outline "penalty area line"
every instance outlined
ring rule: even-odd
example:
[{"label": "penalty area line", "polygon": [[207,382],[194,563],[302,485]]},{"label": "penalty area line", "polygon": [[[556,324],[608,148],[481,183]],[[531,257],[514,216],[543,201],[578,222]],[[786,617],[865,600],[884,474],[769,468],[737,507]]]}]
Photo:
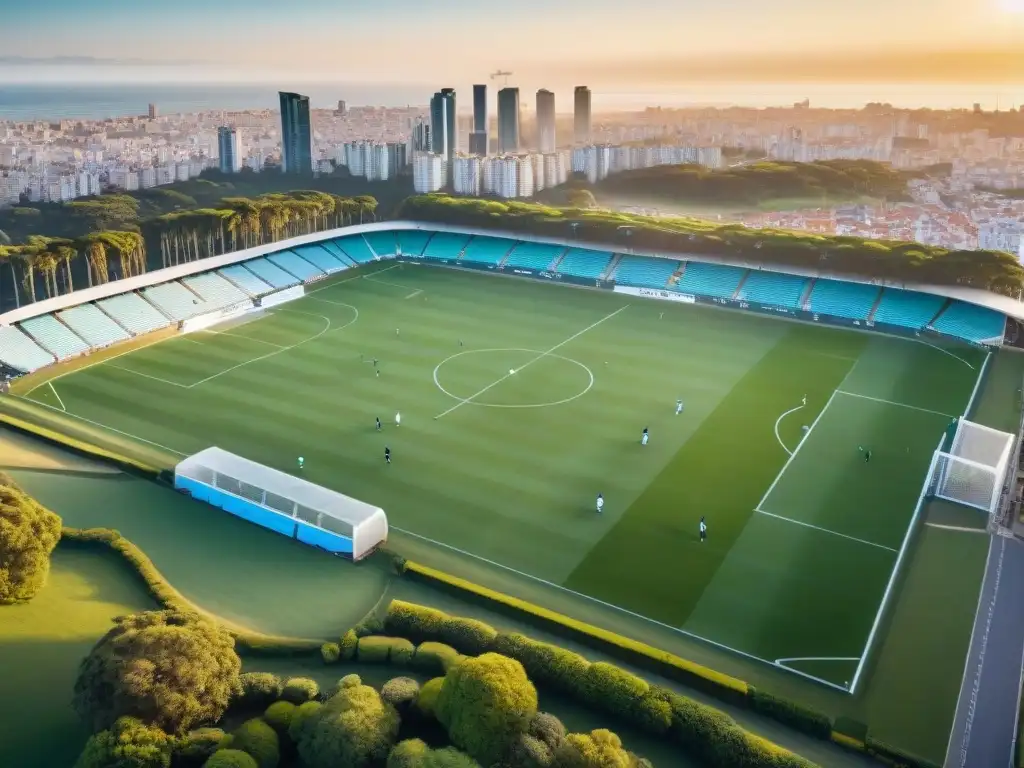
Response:
[{"label": "penalty area line", "polygon": [[931,522],[924,523],[928,527],[955,532],[984,534],[989,534],[986,528],[976,528],[935,523]]},{"label": "penalty area line", "polygon": [[67,412],[65,405],[60,396],[53,385],[52,380],[47,382],[50,388],[57,400],[60,405],[62,411]]},{"label": "penalty area line", "polygon": [[754,510],[756,513],[801,526],[835,536],[896,553],[899,551],[892,547],[838,532],[833,530],[776,514],[758,508]]}]

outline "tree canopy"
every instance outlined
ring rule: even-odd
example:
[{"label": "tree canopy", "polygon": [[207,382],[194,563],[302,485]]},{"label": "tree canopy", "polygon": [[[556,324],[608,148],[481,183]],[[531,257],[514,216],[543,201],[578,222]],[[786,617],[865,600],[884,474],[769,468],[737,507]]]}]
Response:
[{"label": "tree canopy", "polygon": [[240,689],[239,675],[241,664],[234,648],[234,640],[227,631],[196,614],[165,610],[134,614],[117,619],[114,627],[101,638],[81,664],[75,687],[74,705],[79,715],[95,729],[107,728],[121,716],[130,715],[158,726],[169,733],[182,733],[195,725],[217,721]]},{"label": "tree canopy", "polygon": [[400,723],[398,714],[394,707],[383,700],[377,690],[365,685],[357,684],[343,687],[321,707],[312,711],[299,728],[292,724],[298,738],[298,751],[306,768],[334,768],[341,766],[360,768],[382,761],[388,755],[397,738]]},{"label": "tree canopy", "polygon": [[910,242],[876,240],[773,229],[754,229],[682,217],[653,217],[609,211],[554,207],[523,202],[460,198],[439,193],[409,197],[398,212],[400,218],[568,240],[577,239],[582,247],[589,242],[622,250],[633,249],[699,259],[705,255],[740,262],[898,282],[970,287],[1016,297],[1024,287],[1024,267],[1009,253],[987,250],[952,250]]},{"label": "tree canopy", "polygon": [[73,768],[169,768],[175,741],[157,727],[144,724],[136,718],[121,717],[107,730],[101,731],[90,738]]},{"label": "tree canopy", "polygon": [[16,487],[5,482],[6,478],[0,477],[0,605],[32,599],[45,584],[50,566],[50,555],[60,539],[61,531],[61,519]]}]

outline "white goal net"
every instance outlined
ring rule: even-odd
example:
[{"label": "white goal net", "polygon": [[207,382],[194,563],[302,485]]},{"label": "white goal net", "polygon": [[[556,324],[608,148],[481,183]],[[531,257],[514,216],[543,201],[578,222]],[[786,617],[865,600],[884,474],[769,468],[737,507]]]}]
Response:
[{"label": "white goal net", "polygon": [[960,418],[949,452],[941,451],[936,453],[930,484],[930,493],[939,498],[979,509],[991,514],[997,511],[1015,436]]}]

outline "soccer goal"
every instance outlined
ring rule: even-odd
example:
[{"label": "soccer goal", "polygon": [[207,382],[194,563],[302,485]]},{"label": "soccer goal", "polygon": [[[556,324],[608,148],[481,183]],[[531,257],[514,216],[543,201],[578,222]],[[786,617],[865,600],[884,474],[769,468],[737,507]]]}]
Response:
[{"label": "soccer goal", "polygon": [[998,509],[1014,439],[1014,435],[960,418],[949,451],[937,451],[930,481],[930,493],[936,497],[982,510],[990,514],[995,513]]}]

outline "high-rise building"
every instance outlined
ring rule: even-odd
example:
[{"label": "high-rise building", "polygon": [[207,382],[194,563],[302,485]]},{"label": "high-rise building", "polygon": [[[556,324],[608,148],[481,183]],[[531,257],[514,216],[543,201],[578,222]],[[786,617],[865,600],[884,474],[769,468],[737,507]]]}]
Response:
[{"label": "high-rise building", "polygon": [[284,173],[301,174],[312,174],[312,137],[310,117],[309,98],[295,93],[279,92],[282,130],[282,169]]},{"label": "high-rise building", "polygon": [[538,148],[541,153],[549,153],[554,152],[556,143],[555,138],[555,94],[545,89],[540,89],[536,95],[536,116],[538,139]]},{"label": "high-rise building", "polygon": [[414,190],[419,193],[427,193],[437,191],[444,187],[447,174],[446,161],[441,155],[433,153],[417,153],[413,159],[413,176]]},{"label": "high-rise building", "polygon": [[576,144],[591,144],[591,90],[585,86],[576,86],[574,93],[574,140]]},{"label": "high-rise building", "polygon": [[148,106],[148,117],[151,119],[155,119],[159,116],[157,104],[151,103]]},{"label": "high-rise building", "polygon": [[519,89],[515,87],[505,87],[498,92],[498,129],[499,153],[514,153],[519,150],[520,142],[520,114]]},{"label": "high-rise building", "polygon": [[238,134],[236,129],[231,127],[218,127],[219,170],[224,173],[236,173],[241,170],[242,164],[241,148]]},{"label": "high-rise building", "polygon": [[420,121],[414,125],[412,135],[412,150],[415,152],[429,152],[432,150],[431,127],[429,123]]},{"label": "high-rise building", "polygon": [[346,115],[347,111],[347,106],[345,100],[339,100],[337,108],[335,114],[342,117]]},{"label": "high-rise building", "polygon": [[485,156],[488,151],[488,142],[487,89],[486,84],[475,84],[473,88],[473,129],[470,135],[469,148],[470,154]]},{"label": "high-rise building", "polygon": [[443,156],[449,165],[457,149],[458,129],[456,117],[456,97],[455,90],[451,88],[444,88],[435,94],[431,100],[430,109],[430,129],[432,149],[434,154]]}]

